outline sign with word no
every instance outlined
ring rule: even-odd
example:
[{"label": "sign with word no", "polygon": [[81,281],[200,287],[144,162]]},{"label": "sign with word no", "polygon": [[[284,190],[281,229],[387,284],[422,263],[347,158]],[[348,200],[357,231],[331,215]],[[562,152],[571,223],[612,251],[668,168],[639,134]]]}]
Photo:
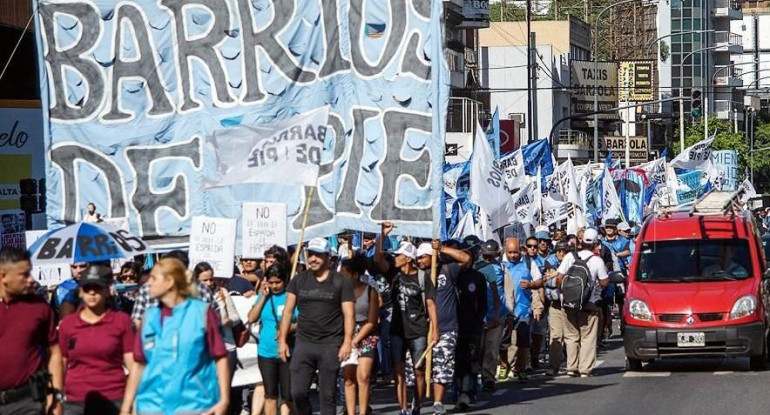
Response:
[{"label": "sign with word no", "polygon": [[189,250],[190,264],[191,268],[200,262],[207,262],[212,266],[215,278],[230,278],[233,272],[235,252],[236,220],[232,219],[196,216],[192,218]]},{"label": "sign with word no", "polygon": [[242,214],[242,256],[245,258],[263,258],[265,250],[274,245],[286,248],[287,244],[287,211],[286,204],[278,203],[244,203]]}]

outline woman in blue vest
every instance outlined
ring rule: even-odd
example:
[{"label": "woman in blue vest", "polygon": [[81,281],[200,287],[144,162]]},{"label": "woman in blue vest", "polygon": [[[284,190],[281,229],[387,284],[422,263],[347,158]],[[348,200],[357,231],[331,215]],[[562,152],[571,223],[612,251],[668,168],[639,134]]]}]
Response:
[{"label": "woman in blue vest", "polygon": [[206,302],[193,298],[195,285],[191,283],[191,275],[180,261],[174,258],[163,258],[153,267],[148,283],[151,298],[159,299],[159,305],[148,309],[134,348],[135,368],[130,374],[121,410],[122,414],[156,415],[199,414],[225,415],[229,404],[230,376],[226,350],[219,328],[219,318]]}]

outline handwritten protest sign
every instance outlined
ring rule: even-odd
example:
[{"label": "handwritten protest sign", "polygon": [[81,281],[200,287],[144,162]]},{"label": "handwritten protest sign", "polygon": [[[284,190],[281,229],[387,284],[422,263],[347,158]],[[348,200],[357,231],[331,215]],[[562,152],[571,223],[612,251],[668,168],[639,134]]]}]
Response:
[{"label": "handwritten protest sign", "polygon": [[274,245],[286,248],[287,244],[287,225],[286,204],[264,203],[243,203],[242,224],[242,256],[245,258],[263,258],[265,250]]},{"label": "handwritten protest sign", "polygon": [[208,262],[214,270],[214,277],[221,278],[231,278],[233,271],[235,252],[236,220],[232,219],[196,216],[192,218],[189,255],[190,259],[190,266],[194,267],[198,262]]}]

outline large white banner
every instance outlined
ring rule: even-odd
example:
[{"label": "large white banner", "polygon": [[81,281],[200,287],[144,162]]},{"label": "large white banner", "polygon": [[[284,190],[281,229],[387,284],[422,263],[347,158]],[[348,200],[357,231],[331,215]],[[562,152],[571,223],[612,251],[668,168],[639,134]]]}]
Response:
[{"label": "large white banner", "polygon": [[214,131],[209,142],[216,158],[216,178],[207,181],[205,188],[248,183],[272,183],[314,186],[317,181],[326,134],[329,114],[329,107],[323,107],[279,122],[259,125],[242,125],[238,127]]},{"label": "large white banner", "polygon": [[245,258],[263,258],[265,250],[274,245],[287,248],[287,226],[286,205],[274,203],[243,203],[242,225],[242,256]]},{"label": "large white banner", "polygon": [[715,138],[714,134],[706,139],[698,142],[695,144],[687,148],[669,163],[671,167],[693,170],[703,169],[705,164],[711,162],[711,147]]},{"label": "large white banner", "polygon": [[200,262],[208,262],[214,270],[214,277],[221,278],[231,278],[233,273],[235,253],[236,219],[231,219],[197,216],[192,218],[189,255],[191,268]]}]

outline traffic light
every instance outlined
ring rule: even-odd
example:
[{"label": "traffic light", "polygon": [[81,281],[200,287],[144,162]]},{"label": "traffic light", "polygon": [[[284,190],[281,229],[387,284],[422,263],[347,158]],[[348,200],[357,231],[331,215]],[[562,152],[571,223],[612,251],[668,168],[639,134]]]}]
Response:
[{"label": "traffic light", "polygon": [[691,95],[691,115],[696,118],[701,117],[702,113],[701,104],[702,106],[701,95],[701,91],[697,89],[693,89]]},{"label": "traffic light", "polygon": [[28,213],[37,211],[39,207],[38,192],[38,182],[34,179],[23,179],[19,181],[20,194],[20,206],[22,210]]}]

